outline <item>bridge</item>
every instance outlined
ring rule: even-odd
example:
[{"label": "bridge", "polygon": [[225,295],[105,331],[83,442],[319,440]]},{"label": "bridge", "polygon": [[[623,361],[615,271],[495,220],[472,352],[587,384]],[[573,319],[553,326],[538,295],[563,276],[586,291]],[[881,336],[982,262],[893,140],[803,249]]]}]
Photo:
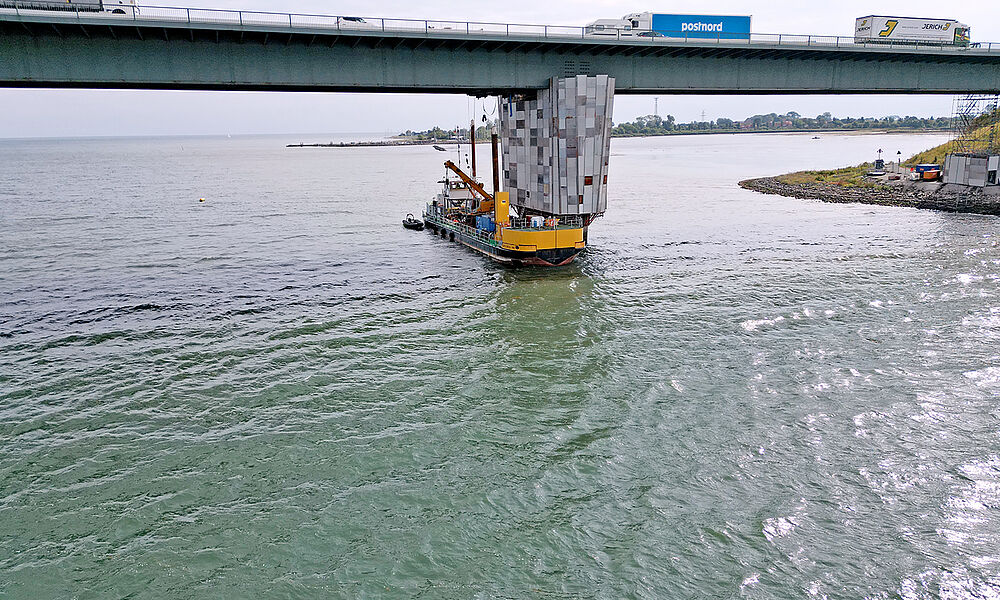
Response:
[{"label": "bridge", "polygon": [[611,75],[617,93],[734,94],[990,93],[1000,91],[1000,43],[982,43],[970,48],[900,44],[860,44],[848,37],[754,34],[747,40],[685,38],[683,33],[667,37],[596,37],[577,27],[389,19],[350,19],[334,16],[142,6],[138,11],[121,14],[0,8],[0,87],[88,88],[457,93],[477,95],[506,95],[547,89],[550,78],[583,75]]}]

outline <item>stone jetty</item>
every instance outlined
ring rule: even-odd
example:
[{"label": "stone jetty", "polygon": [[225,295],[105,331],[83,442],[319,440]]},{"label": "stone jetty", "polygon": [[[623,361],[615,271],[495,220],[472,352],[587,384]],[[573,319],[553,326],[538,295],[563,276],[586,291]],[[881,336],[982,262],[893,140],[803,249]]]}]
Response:
[{"label": "stone jetty", "polygon": [[821,183],[784,183],[774,176],[739,181],[740,187],[758,192],[802,199],[814,199],[832,203],[855,203],[885,206],[905,207],[964,213],[971,213],[1000,216],[1000,195],[983,193],[980,189],[926,182],[893,182],[894,185],[877,185],[873,187],[852,187]]}]

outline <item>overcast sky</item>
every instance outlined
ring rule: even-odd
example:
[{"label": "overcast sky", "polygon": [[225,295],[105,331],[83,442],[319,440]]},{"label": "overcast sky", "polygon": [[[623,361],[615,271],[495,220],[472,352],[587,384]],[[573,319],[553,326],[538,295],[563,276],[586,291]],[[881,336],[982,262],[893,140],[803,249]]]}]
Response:
[{"label": "overcast sky", "polygon": [[[309,133],[396,132],[467,123],[477,108],[466,96],[403,94],[282,93],[61,90],[0,90],[0,137],[180,134]],[[855,17],[871,13],[956,19],[971,25],[973,41],[1000,41],[1000,2],[982,0],[944,3],[927,0],[875,3],[871,1],[807,2],[800,0],[765,0],[742,2],[723,0],[672,0],[656,5],[635,4],[635,0],[507,0],[503,2],[444,0],[370,2],[355,0],[335,2],[315,0],[268,1],[264,0],[140,0],[140,4],[221,8],[384,17],[526,23],[581,26],[597,18],[617,18],[629,12],[645,11],[702,14],[751,14],[753,29],[757,33],[795,33],[852,36]],[[659,96],[659,114],[672,114],[680,121],[723,117],[740,118],[759,113],[795,111],[811,117],[828,110],[838,116],[882,116],[889,115],[948,116],[952,107],[952,96]],[[653,96],[616,96],[615,121],[620,122],[653,112]]]}]

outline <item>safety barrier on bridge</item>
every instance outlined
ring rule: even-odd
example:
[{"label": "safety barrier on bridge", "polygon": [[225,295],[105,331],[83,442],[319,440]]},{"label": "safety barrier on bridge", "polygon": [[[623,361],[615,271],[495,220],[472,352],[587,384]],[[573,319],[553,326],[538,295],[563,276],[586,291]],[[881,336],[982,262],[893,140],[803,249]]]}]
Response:
[{"label": "safety barrier on bridge", "polygon": [[689,38],[686,32],[666,33],[661,36],[638,36],[632,32],[619,30],[587,34],[585,27],[453,21],[402,19],[196,8],[149,6],[112,6],[125,14],[95,11],[99,6],[80,3],[67,4],[67,10],[43,10],[22,8],[26,3],[8,0],[0,2],[0,18],[18,17],[87,22],[104,21],[111,23],[127,20],[139,22],[202,25],[220,25],[232,27],[264,27],[285,30],[322,30],[347,33],[375,35],[381,33],[471,36],[562,41],[576,39],[591,41],[619,41],[630,45],[715,44],[729,46],[772,46],[891,50],[909,49],[981,54],[986,53],[1000,53],[1000,42],[980,42],[965,46],[925,43],[899,42],[857,42],[854,37],[789,34],[771,34],[751,33],[748,39],[706,38],[703,31],[695,38]]}]

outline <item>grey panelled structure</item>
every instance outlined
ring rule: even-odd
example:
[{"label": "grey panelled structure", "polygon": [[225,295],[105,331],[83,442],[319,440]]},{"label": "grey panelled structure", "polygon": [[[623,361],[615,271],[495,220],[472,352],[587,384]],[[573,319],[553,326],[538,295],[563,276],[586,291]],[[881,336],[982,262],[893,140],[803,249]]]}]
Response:
[{"label": "grey panelled structure", "polygon": [[945,160],[943,178],[944,183],[952,183],[975,187],[994,186],[998,184],[998,171],[1000,171],[1000,155],[960,153],[948,154]]},{"label": "grey panelled structure", "polygon": [[420,23],[419,30],[370,27],[362,29],[334,28],[280,14],[267,21],[247,21],[248,13],[211,11],[214,21],[199,20],[197,8],[166,14],[144,5],[137,14],[122,16],[56,11],[15,14],[0,8],[0,87],[46,87],[243,90],[464,93],[478,95],[529,93],[548,87],[550,78],[605,74],[615,78],[616,93],[732,94],[869,93],[950,93],[995,92],[1000,90],[1000,48],[864,47],[847,40],[801,36],[759,36],[752,41],[637,38],[622,40],[573,36],[539,26],[530,34],[514,28],[490,32],[466,24],[460,29]]},{"label": "grey panelled structure", "polygon": [[557,215],[595,215],[605,212],[607,205],[607,174],[615,80],[606,75],[552,79],[547,89],[540,90],[535,97],[503,98],[501,104],[501,137],[503,150],[503,175],[506,187],[511,193],[510,204],[543,213]]}]

